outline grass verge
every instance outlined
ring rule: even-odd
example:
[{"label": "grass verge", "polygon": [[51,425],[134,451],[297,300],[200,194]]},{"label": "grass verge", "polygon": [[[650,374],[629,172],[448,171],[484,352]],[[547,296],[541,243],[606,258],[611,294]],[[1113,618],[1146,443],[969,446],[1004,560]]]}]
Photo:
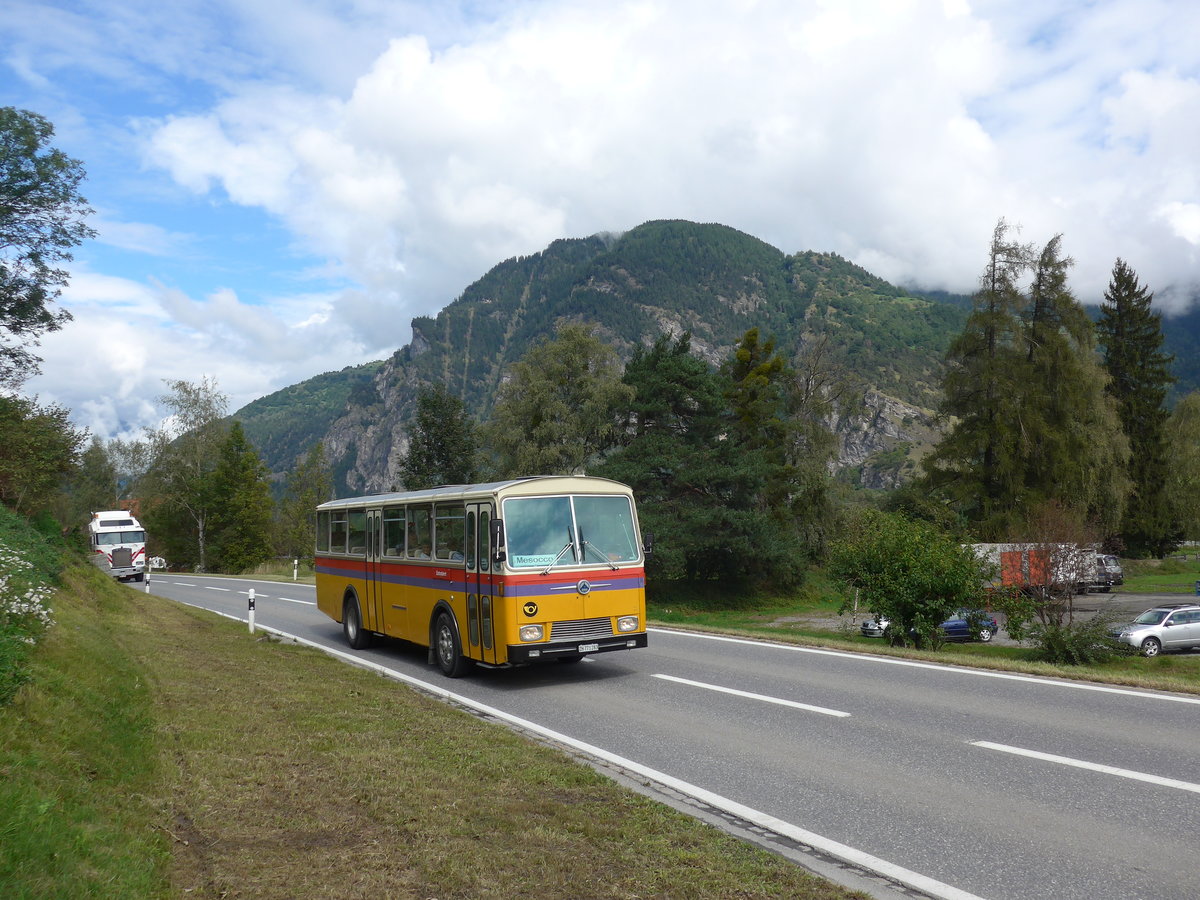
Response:
[{"label": "grass verge", "polygon": [[1200,651],[1165,653],[1150,659],[1139,656],[1125,656],[1100,664],[1073,666],[1049,664],[1035,660],[1033,649],[995,644],[947,642],[937,651],[890,647],[880,639],[863,637],[846,621],[846,626],[830,628],[812,624],[811,618],[836,619],[837,606],[817,607],[805,603],[797,607],[771,603],[758,608],[712,611],[673,607],[656,607],[648,610],[648,619],[652,625],[751,637],[801,645],[1010,672],[1166,691],[1200,694]]},{"label": "grass verge", "polygon": [[0,878],[6,898],[78,897],[326,897],[503,898],[786,897],[831,900],[862,896],[817,879],[792,864],[630,791],[557,751],[313,650],[252,637],[241,626],[113,583],[87,566],[70,568],[55,603],[58,623],[35,655],[31,679],[0,715]]}]

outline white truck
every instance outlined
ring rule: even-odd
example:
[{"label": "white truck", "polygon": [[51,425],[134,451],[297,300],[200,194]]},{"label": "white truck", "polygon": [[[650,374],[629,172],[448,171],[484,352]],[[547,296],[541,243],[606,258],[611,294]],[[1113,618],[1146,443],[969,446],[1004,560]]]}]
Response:
[{"label": "white truck", "polygon": [[93,512],[88,528],[92,562],[104,571],[121,581],[143,581],[145,577],[146,553],[146,534],[140,523],[128,510]]},{"label": "white truck", "polygon": [[1103,553],[1093,547],[1061,543],[984,543],[972,545],[976,555],[992,564],[994,571],[992,586],[1025,588],[1036,587],[1063,588],[1073,586],[1076,593],[1087,593],[1091,591],[1109,591],[1115,586],[1123,583],[1123,570],[1116,556]]}]

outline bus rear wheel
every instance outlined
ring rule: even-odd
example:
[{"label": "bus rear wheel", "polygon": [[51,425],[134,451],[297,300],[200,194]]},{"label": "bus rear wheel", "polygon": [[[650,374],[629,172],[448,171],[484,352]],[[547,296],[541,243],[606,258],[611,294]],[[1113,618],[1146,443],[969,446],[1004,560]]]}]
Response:
[{"label": "bus rear wheel", "polygon": [[437,664],[444,675],[451,678],[459,678],[471,668],[470,660],[464,657],[461,650],[457,631],[449,613],[443,611],[437,618],[434,629],[434,647]]},{"label": "bus rear wheel", "polygon": [[371,634],[363,628],[359,606],[356,598],[351,598],[346,601],[343,612],[343,630],[348,645],[353,649],[365,649],[371,645]]}]

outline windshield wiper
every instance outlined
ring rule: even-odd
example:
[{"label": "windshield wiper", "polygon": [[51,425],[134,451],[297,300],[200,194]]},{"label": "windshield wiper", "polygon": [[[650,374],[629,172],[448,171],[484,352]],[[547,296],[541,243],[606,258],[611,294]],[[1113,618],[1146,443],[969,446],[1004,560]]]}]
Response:
[{"label": "windshield wiper", "polygon": [[543,575],[547,574],[559,563],[563,556],[568,550],[572,550],[572,561],[575,557],[574,550],[574,538],[571,526],[567,525],[568,540],[564,547],[560,550],[555,558],[540,574]]},{"label": "windshield wiper", "polygon": [[580,537],[584,559],[588,550],[592,550],[601,560],[609,565],[612,570],[617,570],[619,567],[612,561],[610,554],[604,553],[587,541],[583,536],[582,526],[580,529]]}]

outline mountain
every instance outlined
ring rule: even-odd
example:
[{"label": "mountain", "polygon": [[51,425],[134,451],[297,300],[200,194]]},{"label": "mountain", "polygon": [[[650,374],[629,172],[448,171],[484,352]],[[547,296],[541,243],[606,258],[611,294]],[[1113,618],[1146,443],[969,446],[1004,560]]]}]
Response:
[{"label": "mountain", "polygon": [[832,424],[840,437],[839,467],[849,480],[873,487],[892,487],[910,473],[914,458],[937,437],[933,425],[945,349],[962,328],[970,308],[960,296],[918,296],[890,284],[834,254],[802,252],[791,255],[725,225],[653,220],[625,233],[555,241],[540,253],[499,263],[435,316],[413,319],[411,342],[383,361],[319,376],[251,403],[235,414],[273,473],[286,473],[317,439],[324,440],[340,495],[395,487],[396,457],[407,448],[406,428],[421,386],[441,381],[479,421],[485,419],[507,369],[562,321],[591,322],[624,359],[662,333],[691,332],[693,350],[715,366],[724,361],[747,329],[757,327],[790,357],[823,337],[842,364],[862,382],[861,403],[842,410]]}]

